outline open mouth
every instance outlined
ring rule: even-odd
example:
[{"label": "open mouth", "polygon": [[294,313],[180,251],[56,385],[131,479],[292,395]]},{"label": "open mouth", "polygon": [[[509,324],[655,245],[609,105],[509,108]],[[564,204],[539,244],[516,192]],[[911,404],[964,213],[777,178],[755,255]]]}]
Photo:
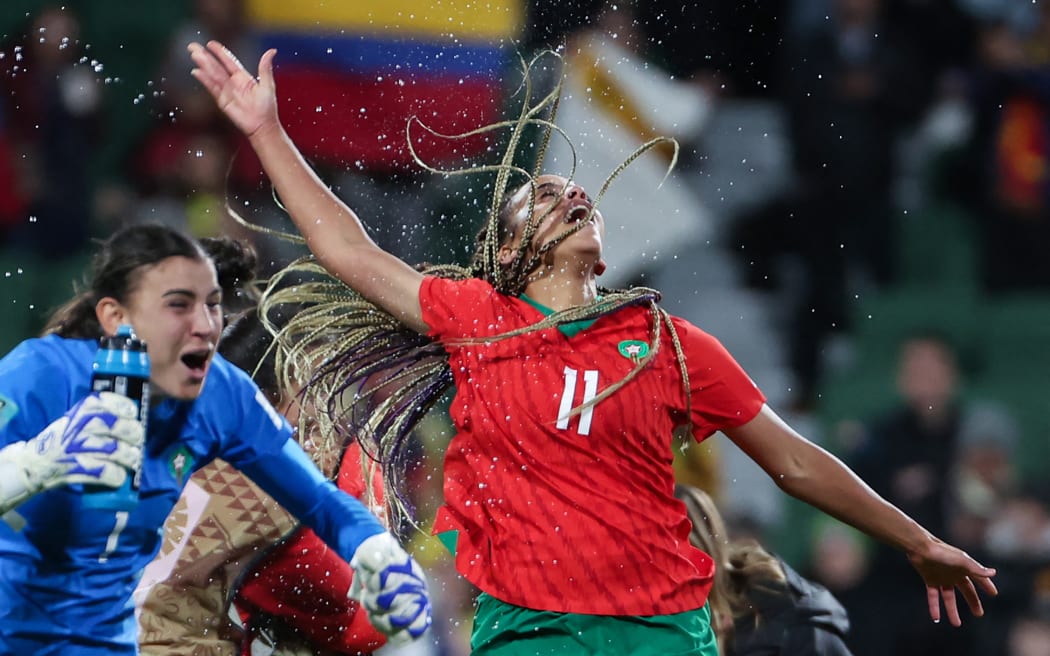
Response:
[{"label": "open mouth", "polygon": [[210,351],[204,350],[184,354],[181,358],[182,363],[194,373],[203,374],[209,358]]},{"label": "open mouth", "polygon": [[565,223],[576,223],[587,219],[591,212],[591,208],[584,205],[579,205],[570,210],[565,219]]}]

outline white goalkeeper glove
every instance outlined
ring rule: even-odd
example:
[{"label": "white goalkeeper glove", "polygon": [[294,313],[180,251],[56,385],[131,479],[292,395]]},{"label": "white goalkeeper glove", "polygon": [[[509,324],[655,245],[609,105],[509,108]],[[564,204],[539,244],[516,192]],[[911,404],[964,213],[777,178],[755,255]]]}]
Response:
[{"label": "white goalkeeper glove", "polygon": [[132,399],[110,392],[92,392],[35,437],[27,441],[13,443],[0,450],[0,516],[39,492],[62,485],[81,483],[117,488],[123,485],[130,471],[137,471],[141,464],[145,437],[144,428],[138,419],[138,409]]},{"label": "white goalkeeper glove", "polygon": [[349,594],[364,607],[371,623],[376,629],[387,635],[389,643],[395,645],[408,643],[422,636],[432,623],[432,612],[425,579],[422,569],[389,532],[384,532],[365,539],[355,552],[350,564],[355,571]]}]

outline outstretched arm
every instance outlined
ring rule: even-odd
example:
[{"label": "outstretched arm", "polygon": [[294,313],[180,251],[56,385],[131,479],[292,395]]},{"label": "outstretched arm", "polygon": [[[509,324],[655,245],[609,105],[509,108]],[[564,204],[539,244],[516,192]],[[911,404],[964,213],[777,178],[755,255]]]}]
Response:
[{"label": "outstretched arm", "polygon": [[215,40],[205,46],[192,42],[188,48],[195,67],[191,73],[211,94],[222,111],[248,138],[293,220],[306,239],[309,248],[327,270],[366,298],[384,309],[416,331],[425,333],[429,329],[423,320],[418,298],[422,275],[402,261],[378,247],[368,236],[357,215],[324,184],[306,162],[279,122],[272,65],[276,50],[268,50],[260,59],[257,79],[250,74],[229,50]]},{"label": "outstretched arm", "polygon": [[995,570],[981,565],[964,552],[941,541],[871,489],[838,459],[795,432],[766,405],[758,415],[743,426],[725,431],[728,437],[769,474],[781,489],[878,539],[903,550],[926,584],[930,617],[936,622],[940,621],[942,600],[950,622],[954,627],[961,624],[955,593],[957,588],[975,616],[983,616],[983,607],[975,586],[980,586],[987,594],[994,595],[998,592],[992,580]]}]

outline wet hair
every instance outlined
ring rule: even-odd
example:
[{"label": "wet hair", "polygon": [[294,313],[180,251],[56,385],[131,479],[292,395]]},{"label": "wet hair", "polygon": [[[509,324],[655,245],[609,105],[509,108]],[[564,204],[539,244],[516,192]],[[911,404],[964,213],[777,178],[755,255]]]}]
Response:
[{"label": "wet hair", "polygon": [[[264,313],[285,303],[304,303],[308,309],[295,315],[283,329],[272,328],[282,344],[278,354],[278,370],[288,381],[307,380],[302,392],[319,408],[327,405],[332,434],[325,437],[337,444],[349,437],[357,439],[370,457],[381,464],[392,516],[412,517],[401,483],[408,450],[403,448],[414,426],[452,387],[453,377],[443,345],[415,332],[334,277],[309,256],[294,262],[273,276],[260,304]],[[485,223],[477,234],[473,258],[468,266],[430,265],[416,267],[424,274],[459,280],[481,278],[505,295],[521,295],[532,272],[542,265],[545,254],[588,222],[581,222],[534,250],[532,240],[537,228],[553,207],[538,216],[534,212],[539,174],[551,135],[566,135],[553,121],[560,98],[561,84],[532,106],[531,73],[540,57],[523,64],[524,102],[519,117],[458,135],[441,135],[414,119],[406,127],[408,148],[421,168],[445,175],[495,173],[494,191]],[[657,306],[659,292],[638,286],[627,290],[600,289],[600,298],[593,303],[556,312],[529,326],[483,340],[498,340],[577,321],[594,319],[634,304],[650,308],[652,344],[648,355],[640,359],[630,373],[569,414],[577,414],[609,397],[642,372],[661,348],[664,330],[669,334],[680,367],[688,419],[691,390],[683,352],[669,314]],[[511,132],[500,163],[455,170],[436,169],[416,155],[411,131],[414,124],[440,138],[460,139],[510,127]],[[516,208],[509,186],[514,177],[523,179],[516,189],[527,189],[528,220],[523,226],[513,262],[502,266],[498,251],[512,237],[510,220]],[[542,131],[532,172],[513,164],[526,129],[538,126]],[[612,180],[646,150],[671,140],[656,138],[641,147],[610,174],[592,203],[596,207]],[[279,287],[283,277],[312,276],[306,284]],[[575,164],[566,179],[571,182]]]},{"label": "wet hair", "polygon": [[125,305],[136,290],[144,269],[171,257],[179,256],[197,260],[208,260],[208,255],[193,238],[175,229],[158,224],[135,224],[118,230],[100,244],[93,258],[88,281],[74,296],[51,315],[42,331],[43,335],[53,334],[69,338],[98,338],[104,333],[96,315],[96,305],[101,298],[111,297]]},{"label": "wet hair", "polygon": [[200,238],[200,244],[215,264],[218,282],[222,291],[224,324],[229,325],[238,316],[257,307],[261,294],[261,289],[256,283],[258,258],[254,249],[249,243],[226,236]]},{"label": "wet hair", "polygon": [[749,591],[761,587],[775,591],[785,591],[785,575],[777,558],[755,543],[739,543],[731,540],[724,521],[711,496],[701,489],[689,485],[675,484],[674,496],[684,503],[692,527],[689,538],[692,544],[709,555],[715,563],[714,581],[709,596],[712,614],[712,626],[722,647],[732,644],[735,623],[750,616],[756,625],[761,621],[749,599]]}]

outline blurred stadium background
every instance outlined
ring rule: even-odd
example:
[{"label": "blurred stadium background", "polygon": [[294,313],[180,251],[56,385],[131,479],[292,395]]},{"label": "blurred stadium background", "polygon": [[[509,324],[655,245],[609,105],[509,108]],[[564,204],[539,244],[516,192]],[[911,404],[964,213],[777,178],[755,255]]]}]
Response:
[{"label": "blurred stadium background", "polygon": [[[1050,654],[1050,483],[1045,472],[1050,434],[1050,239],[1050,10],[1044,0],[784,0],[765,2],[637,2],[474,0],[167,0],[162,2],[5,0],[0,7],[0,343],[5,350],[38,331],[48,311],[70,295],[86,264],[91,241],[126,222],[156,220],[180,225],[200,236],[231,231],[256,244],[268,273],[303,251],[241,227],[224,211],[227,203],[252,224],[290,230],[254,160],[189,77],[188,40],[216,36],[251,68],[264,48],[277,47],[281,113],[293,136],[333,187],[359,209],[380,242],[412,261],[464,261],[488,201],[486,178],[431,175],[411,162],[404,127],[412,115],[440,134],[458,133],[516,114],[522,101],[519,58],[553,46],[565,56],[565,99],[560,121],[578,148],[581,181],[594,191],[626,153],[654,133],[675,136],[682,145],[680,163],[665,188],[656,188],[666,162],[656,154],[628,170],[603,203],[614,261],[608,284],[642,283],[663,290],[665,307],[721,338],[791,424],[871,477],[872,484],[904,508],[931,509],[932,529],[999,568],[1003,596],[987,605],[989,617],[952,634],[946,627],[915,628],[923,601],[917,579],[898,584],[872,546],[784,497],[723,438],[682,450],[680,476],[714,492],[739,533],[750,533],[841,596],[854,615],[856,654]],[[423,159],[448,168],[492,159],[499,139],[440,139],[421,130],[415,133]],[[464,631],[453,574],[437,575],[449,597],[431,653],[460,653]],[[919,337],[947,349],[911,374],[900,347]],[[431,451],[425,471],[433,473],[448,426],[436,417],[420,440]],[[899,621],[886,608],[911,595],[920,610]],[[925,426],[922,404],[935,398],[950,416]],[[431,509],[440,488],[421,482],[421,510]],[[548,65],[536,81],[549,90],[557,71]],[[551,154],[554,167],[567,168],[565,150]]]}]

